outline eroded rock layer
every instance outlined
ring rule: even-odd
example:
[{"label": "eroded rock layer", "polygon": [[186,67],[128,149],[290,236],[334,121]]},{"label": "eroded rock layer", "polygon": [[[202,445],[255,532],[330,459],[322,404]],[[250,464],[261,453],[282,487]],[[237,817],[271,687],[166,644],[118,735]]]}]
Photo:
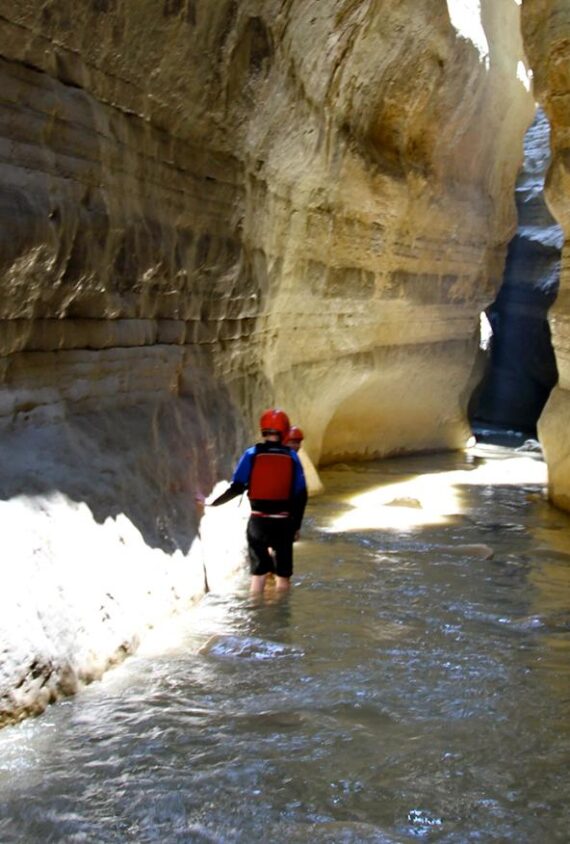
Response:
[{"label": "eroded rock layer", "polygon": [[[513,194],[523,135],[535,108],[526,88],[517,5],[510,0],[466,4],[449,0],[243,0],[24,0],[18,4],[0,0],[1,213],[0,294],[2,385],[0,411],[9,463],[1,494],[8,505],[17,495],[50,511],[53,494],[71,509],[85,503],[96,524],[123,515],[168,565],[177,552],[186,560],[198,532],[192,496],[198,485],[206,491],[227,472],[262,406],[276,400],[305,428],[307,450],[314,462],[462,445],[467,437],[466,406],[474,382],[479,312],[495,297],[515,220]],[[56,559],[49,538],[39,552],[24,542],[26,560]],[[8,696],[15,674],[8,675],[0,691]],[[72,544],[81,558],[81,536]]]},{"label": "eroded rock layer", "polygon": [[544,448],[549,472],[549,487],[551,499],[562,508],[570,511],[570,249],[568,243],[570,231],[570,8],[566,0],[523,0],[522,21],[525,47],[534,70],[534,89],[551,123],[552,160],[546,184],[546,195],[551,209],[564,232],[559,295],[549,314],[549,318],[559,377],[558,384],[553,391],[539,422],[539,435]]},{"label": "eroded rock layer", "polygon": [[[465,434],[464,406],[478,312],[492,297],[500,278],[505,245],[513,226],[512,187],[532,104],[516,69],[522,59],[516,10],[510,1],[484,4],[481,20],[445,2],[266,2],[230,3],[170,2],[55,3],[30,1],[1,7],[6,171],[3,194],[7,222],[3,258],[2,317],[7,320],[4,351],[202,344],[212,350],[221,375],[246,372],[258,381],[261,401],[275,393],[309,429],[308,446],[315,458],[460,443]],[[416,371],[417,353],[429,345],[432,359],[419,378],[426,398],[441,396],[446,409],[420,434],[386,445],[382,433],[385,409],[372,401],[368,412],[377,418],[372,439],[359,433],[343,444],[324,436],[340,405],[350,398],[350,387],[338,388],[337,367],[356,370],[354,392],[374,391],[379,350],[393,349],[403,367],[410,350],[410,374]],[[449,408],[449,379],[457,396]],[[320,383],[318,411],[312,395]]]}]

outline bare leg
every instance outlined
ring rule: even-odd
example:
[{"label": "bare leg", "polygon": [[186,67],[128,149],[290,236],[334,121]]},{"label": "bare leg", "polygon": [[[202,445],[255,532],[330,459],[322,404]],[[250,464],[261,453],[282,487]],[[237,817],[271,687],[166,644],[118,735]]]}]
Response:
[{"label": "bare leg", "polygon": [[265,586],[266,575],[252,575],[251,577],[250,594],[262,594]]},{"label": "bare leg", "polygon": [[281,577],[276,575],[276,590],[281,591],[286,591],[290,589],[290,578],[286,577]]}]

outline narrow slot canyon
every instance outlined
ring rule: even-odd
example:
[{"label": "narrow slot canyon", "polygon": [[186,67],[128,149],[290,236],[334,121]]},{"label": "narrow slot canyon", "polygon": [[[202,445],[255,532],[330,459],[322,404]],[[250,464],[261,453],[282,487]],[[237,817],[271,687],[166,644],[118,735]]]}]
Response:
[{"label": "narrow slot canyon", "polygon": [[487,372],[471,398],[470,417],[476,430],[483,431],[486,424],[536,437],[538,421],[551,392],[559,379],[548,321],[548,312],[558,294],[563,233],[547,207],[544,196],[544,184],[550,159],[550,128],[544,112],[538,108],[537,114],[525,137],[524,156],[515,191],[518,221],[516,232],[508,247],[503,280],[496,299],[484,314],[482,346],[490,348]]},{"label": "narrow slot canyon", "polygon": [[[570,398],[568,267],[570,109],[570,14],[563,0],[77,0],[0,2],[0,429],[0,519],[4,544],[0,598],[0,837],[1,841],[345,842],[565,840],[570,819],[565,799],[570,629]],[[300,455],[309,493],[289,591],[281,595],[271,577],[262,596],[249,594],[247,495],[218,507],[202,506],[226,490],[243,449],[258,441],[260,413],[279,406],[305,431]]]}]

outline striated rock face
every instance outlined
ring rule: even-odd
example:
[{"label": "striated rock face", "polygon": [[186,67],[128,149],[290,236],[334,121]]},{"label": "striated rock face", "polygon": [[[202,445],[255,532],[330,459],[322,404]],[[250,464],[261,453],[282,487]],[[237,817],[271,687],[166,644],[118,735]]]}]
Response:
[{"label": "striated rock face", "polygon": [[549,489],[551,499],[562,508],[570,510],[570,363],[570,276],[568,239],[570,231],[570,8],[565,0],[523,0],[522,22],[525,47],[534,70],[534,88],[551,124],[552,160],[546,183],[546,197],[552,212],[560,224],[564,234],[559,295],[549,314],[549,318],[559,377],[558,385],[553,391],[539,422],[539,436],[544,448],[549,471]]},{"label": "striated rock face", "polygon": [[[7,226],[4,234],[2,316],[8,322],[4,352],[197,344],[213,354],[216,374],[231,384],[239,407],[248,413],[276,395],[309,430],[306,446],[315,459],[462,444],[466,434],[465,416],[478,313],[495,295],[514,222],[512,197],[523,131],[531,120],[532,102],[521,80],[522,55],[516,3],[484,2],[480,18],[459,2],[350,2],[346,0],[221,3],[124,0],[68,2],[1,3],[6,167],[3,196]],[[402,396],[402,376],[411,379]],[[409,423],[415,408],[423,418]]]},{"label": "striated rock face", "polygon": [[517,233],[509,245],[503,282],[496,301],[487,312],[493,331],[491,363],[479,396],[474,416],[478,419],[532,433],[552,389],[558,378],[547,318],[547,313],[558,292],[560,269],[560,255],[563,239],[562,232],[546,205],[544,197],[544,182],[550,159],[550,128],[544,112],[538,108],[536,117],[525,137],[525,154],[523,166],[517,180],[516,193],[518,216]]},{"label": "striated rock face", "polygon": [[[307,454],[314,462],[462,445],[469,433],[465,410],[477,373],[478,313],[494,299],[515,220],[513,194],[524,134],[535,108],[526,88],[517,6],[513,0],[484,0],[479,5],[450,0],[143,0],[0,0],[0,168],[0,342],[1,362],[0,425],[5,435],[0,495],[9,521],[14,499],[48,514],[85,505],[95,526],[124,517],[174,581],[171,563],[178,552],[203,584],[203,563],[189,553],[198,538],[198,558],[208,543],[200,540],[192,496],[198,487],[206,493],[229,469],[263,405],[276,400],[305,428]],[[53,520],[36,514],[17,558],[30,573],[57,557]],[[6,711],[18,711],[9,691],[35,672],[33,660],[0,680]],[[139,613],[140,625],[197,593],[184,581],[164,603]],[[122,631],[100,647],[98,666],[131,640]],[[86,539],[96,548],[95,529],[68,540],[80,561]],[[122,550],[138,540],[116,538],[118,569],[126,565]],[[54,658],[50,665],[72,664],[79,678],[83,658]],[[103,614],[107,611],[103,577],[97,587]],[[5,631],[8,652],[12,646],[15,619]],[[74,621],[66,642],[82,639]],[[20,605],[37,604],[22,591]],[[141,579],[153,591],[149,568]]]}]

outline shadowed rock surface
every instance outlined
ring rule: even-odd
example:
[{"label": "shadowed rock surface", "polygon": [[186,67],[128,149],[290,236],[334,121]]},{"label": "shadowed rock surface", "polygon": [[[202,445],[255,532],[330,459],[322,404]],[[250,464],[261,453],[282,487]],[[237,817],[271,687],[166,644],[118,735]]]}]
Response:
[{"label": "shadowed rock surface", "polygon": [[496,300],[487,312],[493,331],[490,367],[477,400],[474,415],[476,419],[525,431],[535,431],[537,422],[550,393],[557,380],[557,371],[547,318],[547,313],[558,293],[560,270],[560,254],[563,241],[562,231],[550,213],[544,198],[544,182],[550,159],[550,128],[544,112],[539,108],[535,120],[525,136],[525,158],[517,181],[516,196],[519,222],[516,234],[509,246],[503,283]]}]

